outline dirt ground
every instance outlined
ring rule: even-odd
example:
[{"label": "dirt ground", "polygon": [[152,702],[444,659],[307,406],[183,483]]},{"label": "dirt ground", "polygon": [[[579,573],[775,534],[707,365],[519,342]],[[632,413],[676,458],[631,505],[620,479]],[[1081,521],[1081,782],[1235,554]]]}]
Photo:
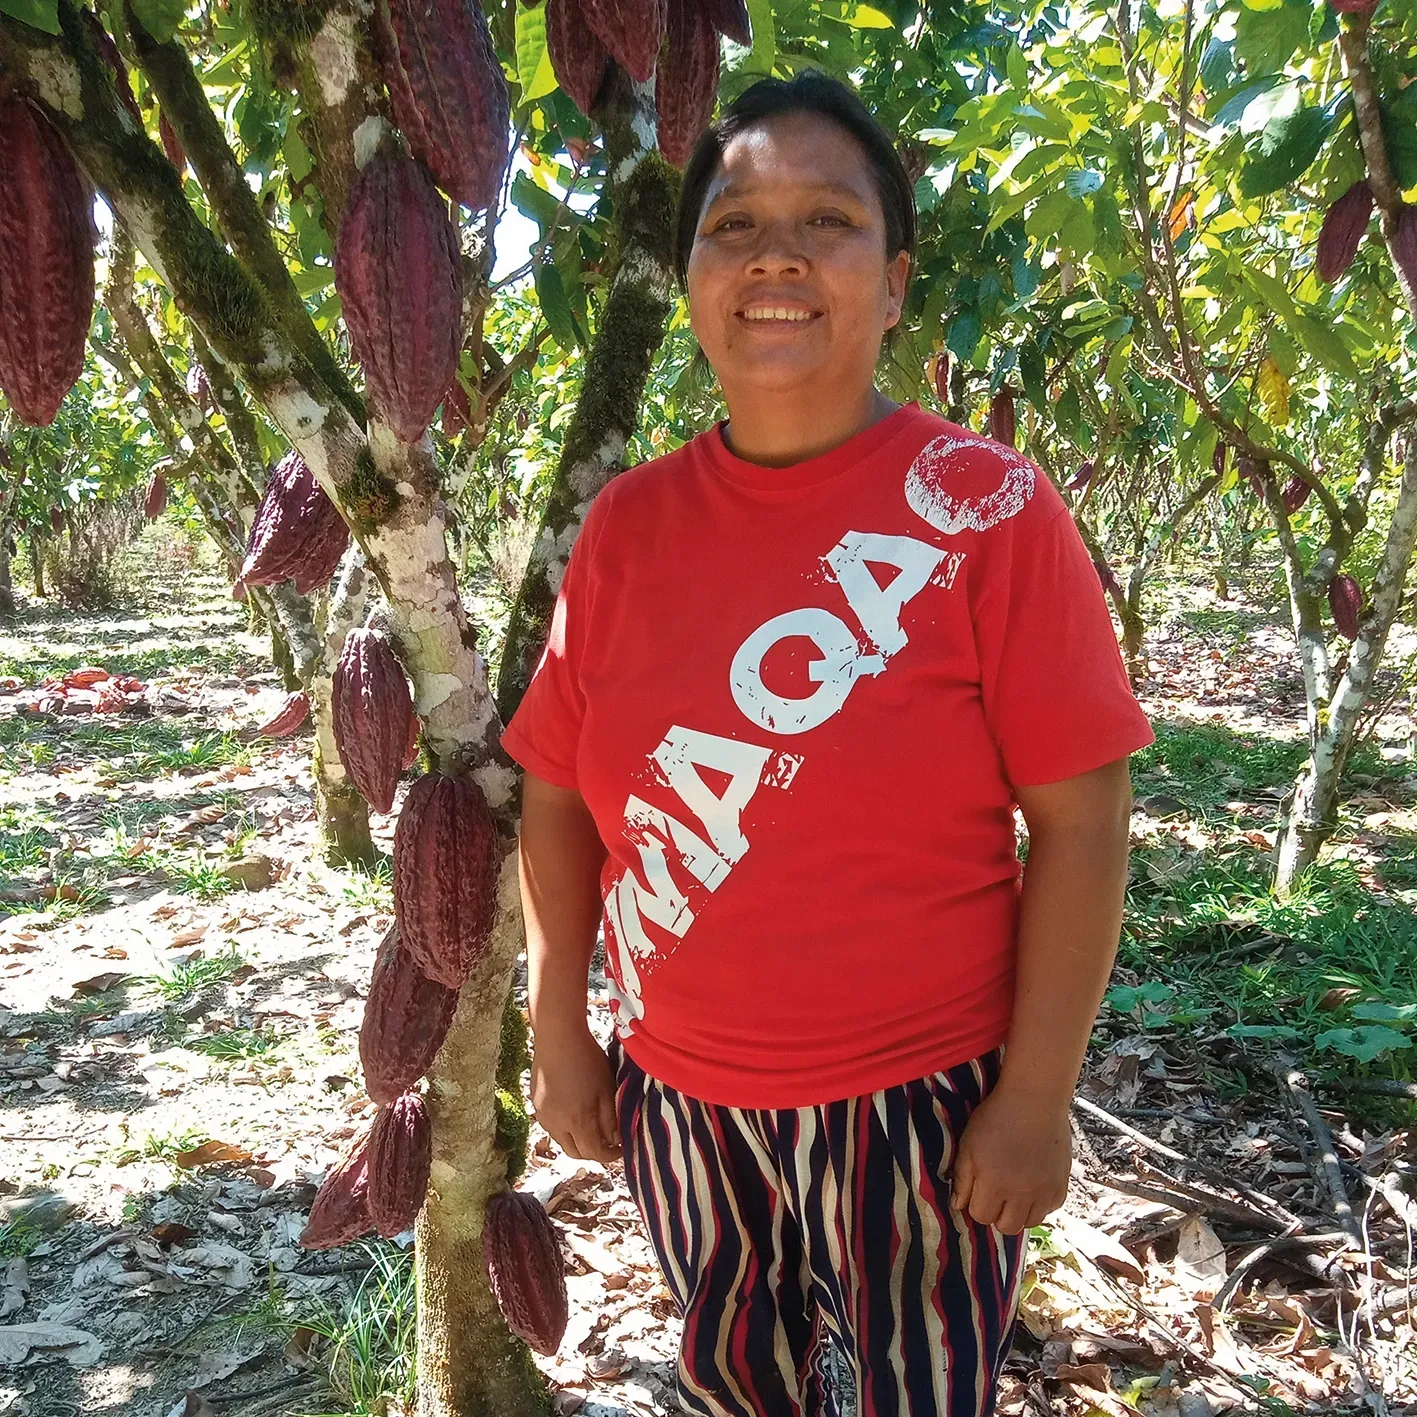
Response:
[{"label": "dirt ground", "polygon": [[[316,1183],[368,1113],[355,1046],[374,949],[393,919],[388,872],[333,869],[318,859],[307,734],[276,742],[250,736],[283,697],[264,642],[245,633],[245,613],[201,567],[149,556],[130,606],[83,616],[37,601],[0,628],[0,1413],[37,1417],[392,1412],[409,1347],[408,1239],[308,1255],[296,1245]],[[1070,1204],[1034,1235],[1023,1319],[1001,1398],[1004,1411],[1193,1417],[1224,1411],[1398,1410],[1417,1401],[1409,1285],[1417,1171],[1408,1099],[1318,1092],[1363,1242],[1349,1242],[1301,1103],[1282,1110],[1276,1083],[1209,1020],[1189,1021],[1125,952],[1089,1058]],[[525,1185],[551,1207],[567,1246],[573,1319],[557,1359],[544,1361],[560,1414],[671,1414],[677,1321],[619,1175],[566,1158],[536,1129]],[[1304,731],[1297,672],[1273,608],[1183,584],[1149,640],[1150,668],[1138,694],[1154,722],[1293,743]],[[1267,850],[1281,787],[1206,768],[1220,796],[1200,812],[1159,757],[1136,777],[1133,879],[1151,887],[1194,875],[1206,853]],[[1372,910],[1410,915],[1417,881],[1383,862],[1410,859],[1417,820],[1410,714],[1379,723],[1369,772],[1346,816],[1340,851],[1369,884]],[[122,708],[102,714],[86,699],[41,702],[40,682],[87,664],[133,680]],[[1231,969],[1262,968],[1267,955],[1252,931],[1227,938]],[[393,818],[373,818],[379,847],[390,850]],[[602,991],[592,1009],[602,1036],[608,1028]],[[1387,999],[1407,973],[1374,981]],[[1410,632],[1393,644],[1398,658],[1415,653]],[[1394,1074],[1355,1063],[1353,1076]]]}]

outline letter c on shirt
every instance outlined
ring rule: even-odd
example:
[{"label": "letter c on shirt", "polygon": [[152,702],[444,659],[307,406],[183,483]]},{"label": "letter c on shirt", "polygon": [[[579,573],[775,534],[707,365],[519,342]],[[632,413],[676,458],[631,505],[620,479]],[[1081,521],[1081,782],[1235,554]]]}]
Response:
[{"label": "letter c on shirt", "polygon": [[[855,634],[847,624],[824,609],[808,607],[777,615],[751,633],[736,652],[730,670],[730,688],[737,706],[749,720],[774,733],[783,735],[803,733],[821,725],[842,707],[858,677],[882,673],[886,660],[879,654],[862,654]],[[805,698],[788,699],[773,692],[762,682],[761,665],[768,652],[781,640],[796,637],[810,639],[823,657],[809,665],[808,674],[820,686]]]}]

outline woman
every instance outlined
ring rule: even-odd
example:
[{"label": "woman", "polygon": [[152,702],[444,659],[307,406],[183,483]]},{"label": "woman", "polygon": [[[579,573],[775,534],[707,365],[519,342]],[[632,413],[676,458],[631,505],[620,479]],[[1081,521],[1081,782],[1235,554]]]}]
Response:
[{"label": "woman", "polygon": [[[1070,1159],[1069,1103],[1120,933],[1131,797],[1127,755],[1153,736],[1129,689],[1098,579],[1058,491],[1019,454],[877,392],[872,377],[885,332],[899,320],[915,243],[911,185],[886,135],[844,85],[813,74],[753,85],[701,141],[684,175],[676,253],[697,339],[720,382],[729,418],[678,451],[621,474],[594,501],[569,561],[543,660],[502,741],[526,770],[521,846],[537,1119],[572,1157],[619,1158],[685,1322],[678,1383],[686,1411],[730,1417],[856,1412],[862,1417],[975,1417],[990,1410],[1016,1312],[1025,1231],[1065,1199]],[[602,916],[615,1032],[609,1063],[587,1027],[587,969]],[[1013,804],[1028,822],[1030,850],[1020,886]]]}]

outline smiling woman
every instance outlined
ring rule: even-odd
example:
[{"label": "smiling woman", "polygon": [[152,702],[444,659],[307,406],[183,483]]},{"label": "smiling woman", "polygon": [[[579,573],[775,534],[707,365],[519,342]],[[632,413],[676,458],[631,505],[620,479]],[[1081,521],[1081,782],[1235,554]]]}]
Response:
[{"label": "smiling woman", "polygon": [[[1023,1232],[1062,1202],[1069,1172],[1069,1101],[1120,932],[1131,802],[1126,757],[1153,737],[1129,688],[1098,578],[1058,490],[1016,450],[889,399],[873,385],[881,343],[900,318],[915,244],[911,186],[887,136],[850,90],[821,74],[754,84],[704,136],[686,168],[677,221],[677,265],[695,333],[721,385],[729,417],[675,452],[617,476],[593,502],[567,565],[544,655],[502,743],[526,769],[520,851],[535,1051],[531,1090],[539,1123],[574,1157],[622,1159],[670,1288],[685,1317],[678,1390],[683,1409],[709,1417],[855,1413],[862,1417],[985,1417],[1008,1350],[1023,1269]],[[608,1061],[586,1025],[586,969],[602,922],[615,1032]],[[1030,826],[1026,873],[1016,856],[1015,807]]]}]

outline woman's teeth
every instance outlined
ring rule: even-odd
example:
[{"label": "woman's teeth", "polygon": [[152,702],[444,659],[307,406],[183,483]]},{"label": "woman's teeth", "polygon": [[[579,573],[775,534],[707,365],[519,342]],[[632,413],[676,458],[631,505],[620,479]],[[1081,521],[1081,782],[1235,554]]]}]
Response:
[{"label": "woman's teeth", "polygon": [[789,310],[784,308],[757,307],[744,311],[744,317],[750,320],[778,320],[805,321],[813,318],[812,313],[798,310]]}]

